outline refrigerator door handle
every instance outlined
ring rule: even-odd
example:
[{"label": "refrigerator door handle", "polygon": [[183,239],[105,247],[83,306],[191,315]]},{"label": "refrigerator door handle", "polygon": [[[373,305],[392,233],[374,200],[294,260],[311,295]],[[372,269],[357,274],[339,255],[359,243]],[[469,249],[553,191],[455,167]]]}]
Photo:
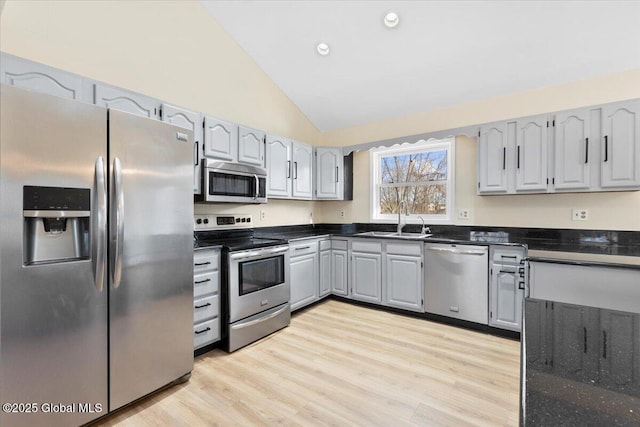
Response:
[{"label": "refrigerator door handle", "polygon": [[113,161],[114,181],[114,186],[115,226],[116,234],[115,238],[114,261],[112,268],[112,281],[114,288],[118,288],[121,282],[122,270],[122,259],[124,232],[124,199],[122,181],[122,171],[120,159],[116,156]]},{"label": "refrigerator door handle", "polygon": [[103,157],[101,156],[96,159],[95,168],[96,192],[97,203],[96,220],[96,229],[94,269],[95,286],[100,293],[104,287],[104,282],[106,263],[106,243],[107,221],[107,191],[104,161]]}]

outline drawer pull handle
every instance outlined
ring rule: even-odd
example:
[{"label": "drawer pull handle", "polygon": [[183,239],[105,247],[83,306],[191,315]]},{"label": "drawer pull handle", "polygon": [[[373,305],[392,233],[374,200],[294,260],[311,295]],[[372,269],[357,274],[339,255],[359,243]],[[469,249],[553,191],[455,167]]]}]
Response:
[{"label": "drawer pull handle", "polygon": [[206,329],[199,331],[195,331],[195,334],[201,334],[211,330],[210,326],[209,328],[208,326]]},{"label": "drawer pull handle", "polygon": [[194,283],[196,284],[200,284],[205,283],[211,281],[211,280],[212,279],[208,278],[200,281],[195,281]]},{"label": "drawer pull handle", "polygon": [[295,249],[296,251],[301,250],[309,249],[312,247],[310,246],[307,246],[303,247],[296,247]]},{"label": "drawer pull handle", "polygon": [[212,303],[207,303],[202,305],[197,305],[193,308],[197,309],[204,308],[212,305],[210,304]]},{"label": "drawer pull handle", "polygon": [[193,264],[196,266],[202,266],[211,264],[211,262],[209,261],[201,263],[197,263]]},{"label": "drawer pull handle", "polygon": [[501,258],[504,258],[517,259],[517,256],[513,255],[514,256],[510,255],[501,255]]}]

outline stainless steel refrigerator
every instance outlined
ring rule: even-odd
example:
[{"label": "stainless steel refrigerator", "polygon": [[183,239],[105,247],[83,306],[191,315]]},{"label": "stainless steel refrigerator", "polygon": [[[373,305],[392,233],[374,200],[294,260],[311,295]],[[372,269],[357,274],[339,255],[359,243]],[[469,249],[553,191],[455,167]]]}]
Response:
[{"label": "stainless steel refrigerator", "polygon": [[2,85],[0,100],[0,366],[0,424],[4,426],[66,426],[87,423],[189,374],[193,366],[192,326],[193,322],[193,264],[192,133],[168,124],[116,111]]}]

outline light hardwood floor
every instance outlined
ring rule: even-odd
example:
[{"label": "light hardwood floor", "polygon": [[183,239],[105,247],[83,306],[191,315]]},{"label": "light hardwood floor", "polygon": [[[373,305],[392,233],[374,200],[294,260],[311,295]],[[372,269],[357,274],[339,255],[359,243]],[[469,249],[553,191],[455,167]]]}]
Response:
[{"label": "light hardwood floor", "polygon": [[292,316],[290,327],[231,354],[216,350],[196,358],[192,379],[187,383],[172,387],[104,420],[100,425],[135,426],[234,426],[284,425],[289,426],[399,426],[408,425],[431,426],[514,426],[518,424],[519,366],[519,342],[419,319],[358,306],[333,300],[328,300]]}]

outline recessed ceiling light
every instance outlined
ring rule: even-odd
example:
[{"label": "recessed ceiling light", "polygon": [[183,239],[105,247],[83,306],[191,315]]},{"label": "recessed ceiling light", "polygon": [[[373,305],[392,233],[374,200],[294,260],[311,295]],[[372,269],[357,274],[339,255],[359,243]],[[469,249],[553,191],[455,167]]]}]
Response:
[{"label": "recessed ceiling light", "polygon": [[322,56],[327,56],[330,52],[330,48],[327,43],[322,42],[320,43],[318,43],[316,47],[317,53],[321,55]]},{"label": "recessed ceiling light", "polygon": [[384,20],[384,22],[385,26],[389,28],[393,28],[397,26],[399,23],[399,15],[394,12],[389,12],[385,15]]}]

